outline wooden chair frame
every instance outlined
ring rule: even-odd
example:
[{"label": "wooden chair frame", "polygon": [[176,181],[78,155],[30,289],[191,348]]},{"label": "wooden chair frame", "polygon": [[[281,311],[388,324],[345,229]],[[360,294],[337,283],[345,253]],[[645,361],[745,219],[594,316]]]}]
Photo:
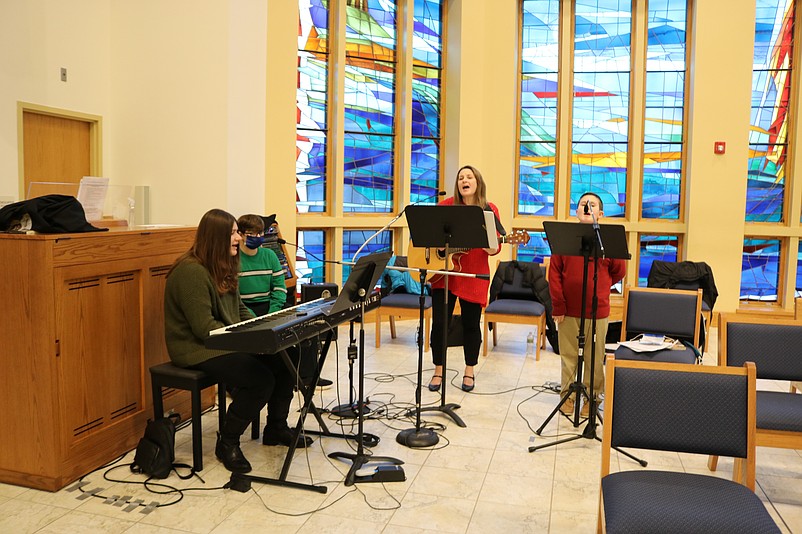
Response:
[{"label": "wooden chair frame", "polygon": [[[380,348],[381,344],[381,323],[384,318],[389,319],[391,338],[394,339],[397,337],[395,319],[410,319],[419,320],[420,314],[419,308],[396,307],[382,305],[375,309],[375,344],[376,348]],[[432,308],[430,307],[424,310],[424,350],[429,352]]]},{"label": "wooden chair frame", "polygon": [[[756,411],[756,370],[753,362],[747,362],[744,367],[719,367],[657,362],[646,362],[630,360],[617,360],[613,357],[608,357],[606,365],[605,414],[603,425],[601,472],[600,480],[610,474],[611,452],[614,398],[615,368],[636,368],[652,370],[680,371],[684,372],[746,376],[748,381],[747,418],[747,458],[735,458],[732,480],[754,491],[755,487],[756,451],[756,435],[755,431]],[[601,533],[606,532],[604,513],[603,493],[600,484],[597,532]]]},{"label": "wooden chair frame", "polygon": [[[733,314],[721,313],[719,317],[718,338],[718,366],[727,366],[727,323],[742,323],[797,326],[802,327],[797,320],[761,317],[757,318],[746,318]],[[782,431],[771,429],[762,429],[758,427],[756,431],[756,446],[791,449],[802,449],[802,433],[790,431]],[[708,468],[712,471],[717,470],[718,456],[710,456],[708,460]],[[789,394],[796,394],[794,384],[799,382],[791,382],[791,389]]]}]

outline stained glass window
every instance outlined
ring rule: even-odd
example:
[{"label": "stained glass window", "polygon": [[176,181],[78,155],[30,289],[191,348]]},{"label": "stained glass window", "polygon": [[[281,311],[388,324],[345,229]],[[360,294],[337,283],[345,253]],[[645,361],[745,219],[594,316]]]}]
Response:
[{"label": "stained glass window", "polygon": [[299,0],[299,10],[296,99],[297,103],[296,144],[296,208],[298,213],[319,212],[326,212],[326,153],[328,126],[327,119],[329,52],[328,36],[329,32],[328,10],[321,0]]},{"label": "stained glass window", "polygon": [[297,250],[295,260],[295,267],[298,286],[305,283],[321,283],[326,281],[326,274],[324,261],[326,252],[325,241],[326,235],[324,230],[299,230],[297,233]]},{"label": "stained glass window", "polygon": [[549,216],[554,214],[555,169],[556,155],[559,42],[559,0],[523,0],[522,5],[521,98],[521,123],[519,135],[520,147],[518,195],[518,213],[530,215]]},{"label": "stained glass window", "polygon": [[797,270],[795,288],[795,298],[802,297],[802,240],[800,240],[797,253]]},{"label": "stained glass window", "polygon": [[686,52],[687,0],[648,0],[648,38],[646,54],[646,86],[642,207],[642,218],[678,219],[681,187],[682,155],[684,140],[683,115],[685,91]]},{"label": "stained glass window", "polygon": [[789,101],[791,87],[794,23],[794,0],[757,0],[752,87],[746,213],[746,222],[782,222],[786,178],[787,140]]},{"label": "stained glass window", "polygon": [[603,199],[606,217],[624,217],[626,200],[629,111],[629,95],[631,64],[630,44],[631,34],[631,0],[577,0],[575,6],[574,67],[572,128],[571,205],[572,212],[583,192],[593,191]]},{"label": "stained glass window", "polygon": [[640,239],[639,270],[638,275],[638,286],[644,287],[647,286],[647,278],[653,262],[657,260],[663,261],[676,262],[678,258],[678,237],[675,235],[651,235],[641,234]]},{"label": "stained glass window", "polygon": [[[343,230],[343,255],[344,261],[353,261],[354,255],[367,240],[372,235],[379,229],[375,229]],[[359,257],[378,252],[388,252],[392,251],[392,230],[385,230],[380,233],[369,242],[360,252]],[[351,270],[351,265],[343,265],[343,281],[346,280]]]},{"label": "stained glass window", "polygon": [[394,147],[396,64],[396,6],[393,0],[360,0],[346,5],[346,62],[344,76],[345,140],[344,145],[344,211],[384,213],[393,211],[393,174],[395,155]]},{"label": "stained glass window", "polygon": [[781,243],[779,239],[761,239],[745,238],[744,243],[742,261],[742,273],[740,289],[740,300],[778,301],[779,272]]},{"label": "stained glass window", "polygon": [[421,202],[425,204],[434,204],[439,200],[435,197],[439,187],[440,135],[442,71],[442,43],[443,15],[442,0],[415,0],[413,18],[413,47],[411,168],[410,172],[411,190],[410,202]]},{"label": "stained glass window", "polygon": [[517,245],[517,250],[516,259],[519,261],[526,261],[538,263],[542,263],[545,258],[551,256],[550,248],[547,241],[545,232],[529,231],[530,239],[526,245],[522,244]]}]

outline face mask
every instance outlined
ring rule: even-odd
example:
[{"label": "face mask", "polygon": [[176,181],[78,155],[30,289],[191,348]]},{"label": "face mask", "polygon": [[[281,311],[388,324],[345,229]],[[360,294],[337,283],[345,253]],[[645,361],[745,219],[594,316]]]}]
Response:
[{"label": "face mask", "polygon": [[265,236],[246,236],[246,246],[250,249],[257,249],[263,244],[265,240]]}]

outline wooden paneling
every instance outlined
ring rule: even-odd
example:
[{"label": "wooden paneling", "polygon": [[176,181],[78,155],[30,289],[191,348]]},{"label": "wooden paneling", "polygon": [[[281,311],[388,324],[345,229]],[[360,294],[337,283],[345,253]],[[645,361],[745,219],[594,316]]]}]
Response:
[{"label": "wooden paneling", "polygon": [[[0,262],[7,267],[0,281],[0,294],[4,295],[5,320],[0,322],[0,373],[4,378],[4,387],[0,390],[4,435],[9,437],[0,448],[0,481],[54,491],[134,447],[143,433],[146,420],[152,416],[148,367],[168,360],[163,331],[163,295],[166,273],[174,259],[190,247],[195,229],[183,228],[148,232],[130,231],[58,235],[0,235]],[[164,407],[190,417],[190,402],[185,391],[167,397]],[[213,404],[215,394],[210,388],[203,399],[206,406]]]}]

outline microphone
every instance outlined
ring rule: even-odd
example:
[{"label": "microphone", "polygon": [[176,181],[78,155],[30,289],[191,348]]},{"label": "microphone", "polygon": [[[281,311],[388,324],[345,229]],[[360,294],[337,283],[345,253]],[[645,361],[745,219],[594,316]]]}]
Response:
[{"label": "microphone", "polygon": [[366,245],[382,232],[403,216],[407,207],[411,205],[416,205],[441,196],[446,195],[446,191],[438,191],[437,193],[404,207],[391,221],[368,238],[356,251],[352,258],[352,262],[356,262],[357,257]]},{"label": "microphone", "polygon": [[590,209],[587,200],[584,206],[584,214],[586,215],[591,214],[591,210]]}]

